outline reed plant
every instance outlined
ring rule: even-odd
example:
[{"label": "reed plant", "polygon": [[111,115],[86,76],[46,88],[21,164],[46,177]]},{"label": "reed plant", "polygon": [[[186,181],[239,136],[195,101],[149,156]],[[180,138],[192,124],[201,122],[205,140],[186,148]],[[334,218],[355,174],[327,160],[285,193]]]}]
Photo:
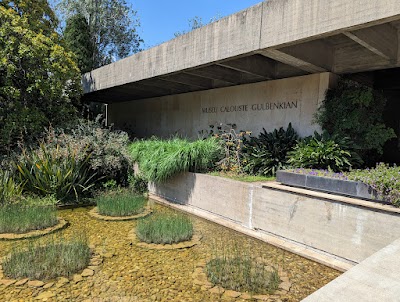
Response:
[{"label": "reed plant", "polygon": [[33,230],[38,230],[53,226],[57,223],[57,214],[55,206],[36,206],[38,205],[27,206],[19,203],[17,204],[10,204],[4,205],[0,207],[0,233],[24,233]]},{"label": "reed plant", "polygon": [[97,205],[98,211],[101,215],[114,216],[129,216],[138,214],[144,211],[144,207],[145,207],[147,203],[147,199],[142,195],[133,194],[127,191],[113,192],[101,195],[97,199]]},{"label": "reed plant", "polygon": [[254,294],[271,294],[278,289],[280,279],[277,270],[271,266],[266,265],[265,261],[254,256],[250,248],[246,249],[236,244],[232,245],[225,241],[223,244],[216,245],[213,249],[213,256],[206,266],[206,273],[210,282],[223,288],[241,292],[248,292]]},{"label": "reed plant", "polygon": [[53,279],[60,276],[68,277],[75,273],[79,272],[89,265],[91,253],[86,235],[78,234],[72,239],[56,239],[52,237],[44,242],[33,241],[29,241],[27,246],[18,245],[13,248],[10,254],[5,260],[2,265],[5,276],[14,279],[28,278],[36,280],[44,280]]},{"label": "reed plant", "polygon": [[221,146],[217,139],[211,138],[190,142],[189,140],[178,138],[174,138],[167,140],[163,140],[154,138],[148,140],[136,141],[130,145],[130,151],[134,161],[138,163],[142,175],[148,180],[156,182],[161,182],[179,173],[188,171],[193,172],[200,172],[205,171],[211,168],[217,160],[221,153]]},{"label": "reed plant", "polygon": [[15,182],[14,178],[11,175],[8,171],[6,171],[0,170],[0,205],[10,203],[17,201],[21,197],[22,189],[22,185]]},{"label": "reed plant", "polygon": [[158,213],[146,219],[138,221],[136,229],[137,237],[143,242],[159,244],[172,244],[190,240],[193,235],[193,226],[191,220],[186,215],[171,213]]}]

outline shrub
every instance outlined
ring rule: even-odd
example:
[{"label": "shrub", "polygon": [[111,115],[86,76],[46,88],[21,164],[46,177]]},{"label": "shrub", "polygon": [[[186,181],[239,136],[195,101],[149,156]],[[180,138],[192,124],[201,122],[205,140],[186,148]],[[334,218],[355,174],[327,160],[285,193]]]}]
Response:
[{"label": "shrub", "polygon": [[88,163],[91,154],[86,154],[82,162],[77,159],[76,151],[69,149],[62,149],[58,147],[50,147],[47,145],[41,144],[39,149],[35,150],[23,151],[17,166],[18,171],[17,176],[21,184],[24,184],[24,190],[39,196],[52,196],[64,203],[75,200],[78,203],[80,198],[89,192],[89,190],[95,183],[94,175],[90,170]]},{"label": "shrub", "polygon": [[129,216],[138,214],[143,212],[144,208],[147,203],[147,199],[142,195],[133,195],[129,191],[121,192],[123,191],[110,192],[106,194],[102,195],[97,198],[97,205],[98,211],[101,215],[114,216]]},{"label": "shrub", "polygon": [[22,190],[22,185],[15,182],[13,178],[8,171],[4,171],[0,170],[0,205],[17,201],[21,196]]},{"label": "shrub", "polygon": [[33,230],[37,230],[44,229],[48,227],[56,225],[58,220],[57,215],[56,208],[53,206],[27,206],[20,204],[13,204],[9,205],[5,205],[0,207],[0,233],[24,233]]},{"label": "shrub", "polygon": [[217,140],[213,138],[191,142],[185,139],[175,138],[168,140],[163,140],[154,138],[148,140],[136,141],[130,145],[130,150],[133,160],[138,163],[141,174],[145,179],[150,181],[161,182],[179,173],[188,171],[195,172],[205,171],[213,166],[220,153],[221,148]]},{"label": "shrub", "polygon": [[216,164],[216,168],[220,171],[230,173],[239,174],[239,175],[243,173],[242,155],[243,142],[245,137],[251,133],[244,130],[238,131],[236,124],[225,124],[219,123],[216,125],[210,125],[210,130],[204,130],[200,131],[200,135],[205,135],[209,137],[213,137],[219,141],[221,145],[222,151],[220,158]]},{"label": "shrub", "polygon": [[143,194],[148,192],[148,182],[140,175],[135,175],[132,173],[128,176],[128,180],[130,188],[135,192],[139,194]]},{"label": "shrub", "polygon": [[277,270],[270,266],[267,267],[263,261],[259,261],[252,257],[252,252],[249,250],[245,250],[236,246],[231,247],[225,243],[223,247],[213,251],[213,259],[208,262],[206,266],[206,273],[210,282],[223,288],[241,292],[247,292],[259,294],[271,294],[278,289],[280,281]]},{"label": "shrub", "polygon": [[81,120],[78,125],[73,125],[64,129],[49,129],[47,135],[45,143],[53,148],[57,146],[65,152],[72,150],[77,157],[78,162],[83,162],[89,153],[90,155],[88,162],[91,171],[96,174],[96,178],[100,180],[98,184],[104,183],[111,180],[116,181],[117,185],[128,186],[128,175],[131,171],[133,166],[133,162],[128,151],[129,138],[127,133],[120,131],[113,131],[112,129],[102,127],[98,121],[87,121]]},{"label": "shrub", "polygon": [[44,280],[53,279],[60,276],[64,276],[68,277],[82,270],[89,265],[90,258],[91,254],[87,239],[83,236],[78,237],[68,241],[51,239],[44,243],[40,243],[36,241],[30,241],[27,248],[20,246],[14,246],[9,257],[2,263],[4,273],[8,278],[17,279],[28,278],[33,279]]},{"label": "shrub", "polygon": [[357,181],[361,181],[369,185],[377,191],[380,199],[386,200],[390,202],[396,206],[400,206],[400,167],[395,166],[390,168],[387,164],[380,163],[373,169],[357,170],[353,170],[348,173],[348,178]]},{"label": "shrub", "polygon": [[[327,169],[333,171],[338,171],[349,170],[352,166],[351,162],[352,160],[352,154],[349,150],[341,146],[346,145],[344,138],[342,144],[336,142],[334,138],[329,137],[329,135],[321,135],[315,132],[313,137],[306,138],[298,143],[294,148],[294,150],[288,153],[289,158],[288,162],[292,167],[297,168]],[[356,161],[356,155],[353,155],[354,161]]]},{"label": "shrub", "polygon": [[376,155],[382,154],[384,143],[396,136],[393,130],[385,125],[383,119],[383,114],[386,102],[385,97],[379,92],[369,87],[343,78],[336,87],[327,91],[326,96],[315,117],[318,124],[331,135],[335,135],[339,137],[349,137],[354,144],[355,149],[361,156],[364,161],[369,162],[375,159]]},{"label": "shrub", "polygon": [[193,226],[191,221],[188,217],[181,214],[156,214],[144,220],[140,220],[137,225],[136,229],[136,233],[139,239],[140,240],[148,243],[163,244],[171,244],[189,240],[193,237]]},{"label": "shrub", "polygon": [[287,153],[292,150],[297,143],[299,136],[293,128],[290,122],[286,130],[282,127],[278,130],[276,129],[271,132],[267,132],[264,128],[258,137],[250,137],[250,139],[245,139],[244,142],[243,154],[245,163],[245,171],[251,174],[266,175],[275,175],[277,170],[284,169],[287,165]]}]

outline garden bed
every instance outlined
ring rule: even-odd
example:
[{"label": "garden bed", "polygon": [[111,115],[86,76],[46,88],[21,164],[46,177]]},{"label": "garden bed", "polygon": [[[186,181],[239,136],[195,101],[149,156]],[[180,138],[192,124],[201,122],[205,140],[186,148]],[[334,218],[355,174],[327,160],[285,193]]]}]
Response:
[{"label": "garden bed", "polygon": [[369,200],[386,204],[390,204],[390,202],[378,199],[378,193],[370,186],[359,181],[355,181],[344,179],[320,176],[318,175],[302,174],[294,172],[279,170],[281,171],[277,171],[277,181],[285,185],[304,188],[334,194],[352,197]]}]

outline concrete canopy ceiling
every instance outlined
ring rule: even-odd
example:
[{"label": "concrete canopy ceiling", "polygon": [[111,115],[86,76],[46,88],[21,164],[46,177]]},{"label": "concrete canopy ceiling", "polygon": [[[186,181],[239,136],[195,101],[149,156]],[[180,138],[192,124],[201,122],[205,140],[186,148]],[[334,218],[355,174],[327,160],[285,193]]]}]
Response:
[{"label": "concrete canopy ceiling", "polygon": [[[324,72],[332,72],[338,74],[368,74],[369,78],[380,70],[395,69],[391,72],[378,74],[389,77],[392,84],[400,88],[398,81],[392,78],[400,64],[399,46],[400,6],[396,0],[388,0],[383,3],[378,0],[354,1],[339,0],[335,1],[321,0],[318,5],[309,0],[290,0],[284,1],[270,0],[148,50],[95,70],[83,76],[84,100],[108,103],[129,101],[244,84]],[[315,10],[320,13],[313,15],[309,10]],[[380,79],[388,87],[388,81]],[[303,19],[309,13],[308,20]]]}]

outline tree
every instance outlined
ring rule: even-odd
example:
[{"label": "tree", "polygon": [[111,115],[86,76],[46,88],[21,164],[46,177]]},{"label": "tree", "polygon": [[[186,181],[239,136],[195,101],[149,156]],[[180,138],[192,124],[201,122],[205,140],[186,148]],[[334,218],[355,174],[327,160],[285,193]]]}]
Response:
[{"label": "tree", "polygon": [[64,32],[64,37],[67,47],[75,54],[77,61],[78,66],[82,73],[88,72],[93,69],[93,64],[92,60],[94,53],[93,43],[91,41],[90,29],[84,16],[80,14],[68,18]]},{"label": "tree", "polygon": [[341,79],[336,87],[327,91],[325,98],[315,117],[318,124],[331,135],[335,135],[338,137],[349,137],[354,144],[354,149],[361,157],[367,165],[375,165],[376,161],[383,152],[383,147],[386,142],[396,136],[393,129],[385,125],[383,118],[383,114],[386,102],[386,98],[379,92],[367,86],[345,79]]},{"label": "tree", "polygon": [[217,16],[212,17],[208,23],[203,23],[202,18],[198,16],[196,16],[193,18],[188,20],[189,30],[186,30],[175,32],[174,35],[176,37],[183,35],[189,32],[202,27],[208,24],[210,24],[217,21],[221,19],[221,16],[219,15],[215,15]]},{"label": "tree", "polygon": [[57,7],[65,19],[75,15],[82,14],[85,18],[88,25],[93,46],[92,66],[95,68],[108,64],[118,59],[123,58],[131,54],[139,51],[142,40],[137,33],[137,29],[140,25],[135,11],[127,4],[125,0],[59,0]]},{"label": "tree", "polygon": [[81,91],[81,80],[79,70],[76,65],[73,54],[65,50],[62,45],[61,38],[56,31],[57,21],[46,0],[20,0],[18,1],[1,2],[0,7],[0,154],[8,152],[16,147],[21,142],[29,143],[35,142],[47,125],[59,126],[75,117],[79,106],[79,98]]}]

